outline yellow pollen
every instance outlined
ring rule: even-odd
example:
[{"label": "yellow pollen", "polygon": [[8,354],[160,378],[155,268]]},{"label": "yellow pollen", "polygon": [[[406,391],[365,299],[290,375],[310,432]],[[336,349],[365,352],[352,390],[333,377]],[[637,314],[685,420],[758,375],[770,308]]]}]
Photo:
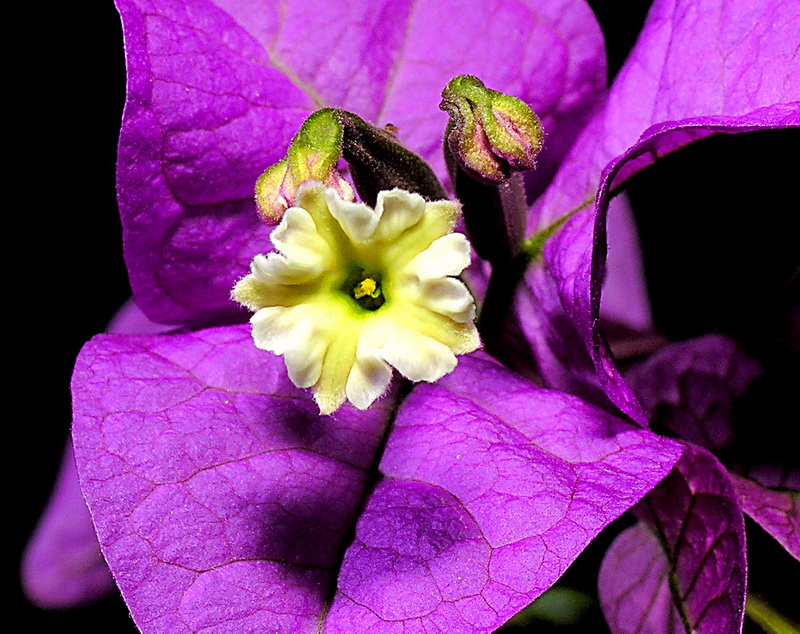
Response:
[{"label": "yellow pollen", "polygon": [[354,299],[360,299],[366,296],[374,297],[377,289],[377,284],[375,280],[369,277],[358,283],[354,289]]}]

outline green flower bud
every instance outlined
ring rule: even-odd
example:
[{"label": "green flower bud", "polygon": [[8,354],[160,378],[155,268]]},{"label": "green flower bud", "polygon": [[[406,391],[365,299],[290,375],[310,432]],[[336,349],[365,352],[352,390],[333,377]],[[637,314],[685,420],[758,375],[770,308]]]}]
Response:
[{"label": "green flower bud", "polygon": [[353,189],[337,170],[338,161],[342,158],[348,163],[351,177],[361,199],[368,204],[375,205],[380,191],[387,191],[396,187],[419,194],[428,200],[445,199],[445,192],[437,177],[423,159],[406,148],[397,140],[392,128],[382,130],[369,124],[354,114],[341,110],[327,108],[316,112],[308,118],[292,141],[285,158],[265,171],[256,183],[256,200],[261,217],[266,222],[273,224],[279,222],[288,208],[294,205],[298,189],[303,182],[313,180],[337,191],[343,200],[354,201]]},{"label": "green flower bud", "polygon": [[462,75],[451,80],[442,93],[441,109],[447,111],[451,118],[446,135],[446,144],[457,165],[479,181],[496,184],[505,182],[513,172],[528,170],[535,167],[535,159],[542,146],[543,132],[539,119],[525,103],[518,99],[487,88],[476,76]]},{"label": "green flower bud", "polygon": [[354,194],[351,186],[341,175],[337,169],[337,164],[342,152],[342,129],[334,110],[326,109],[314,113],[304,122],[300,130],[291,143],[285,158],[265,171],[256,182],[256,201],[261,218],[272,225],[280,222],[286,210],[294,204],[299,186],[306,181],[312,180],[321,182],[327,187],[335,189],[342,199],[354,201]]}]

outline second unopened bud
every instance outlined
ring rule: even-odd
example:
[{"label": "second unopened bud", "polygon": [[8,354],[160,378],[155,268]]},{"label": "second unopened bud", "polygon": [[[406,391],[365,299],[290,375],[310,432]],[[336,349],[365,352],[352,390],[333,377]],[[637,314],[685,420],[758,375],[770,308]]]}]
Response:
[{"label": "second unopened bud", "polygon": [[542,146],[543,134],[540,121],[527,104],[516,98],[488,88],[476,77],[469,75],[460,75],[451,80],[442,93],[440,108],[448,112],[451,118],[447,133],[446,143],[454,160],[473,177],[488,183],[498,184],[506,181],[513,172],[529,170],[535,167],[535,159]]}]

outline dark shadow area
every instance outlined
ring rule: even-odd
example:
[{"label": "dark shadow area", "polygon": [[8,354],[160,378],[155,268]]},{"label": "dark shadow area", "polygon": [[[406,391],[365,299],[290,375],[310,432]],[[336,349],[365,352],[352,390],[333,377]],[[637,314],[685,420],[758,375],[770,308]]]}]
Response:
[{"label": "dark shadow area", "polygon": [[102,330],[130,293],[122,256],[120,224],[115,193],[116,146],[124,99],[125,79],[120,22],[112,1],[99,3],[25,7],[22,20],[32,39],[16,56],[20,87],[15,89],[13,132],[21,139],[19,147],[8,150],[13,168],[6,181],[22,202],[8,208],[16,228],[6,234],[16,258],[11,283],[10,306],[19,307],[20,329],[12,338],[12,382],[6,393],[13,394],[18,408],[13,418],[11,447],[20,457],[11,461],[16,486],[12,487],[13,520],[5,523],[12,536],[12,562],[5,568],[11,592],[9,619],[32,632],[76,631],[84,633],[136,632],[123,601],[117,596],[88,607],[66,610],[46,611],[35,608],[24,598],[17,575],[21,554],[50,493],[71,422],[70,381],[74,360],[84,342]]},{"label": "dark shadow area", "polygon": [[800,140],[800,131],[777,130],[730,135],[721,133],[670,155],[631,180],[628,192],[640,231],[647,276],[657,330],[677,341],[720,330],[732,337],[758,358],[771,354],[779,331],[785,330],[791,309],[790,278],[800,264],[800,250],[797,238],[800,233],[800,214],[796,213],[796,180],[789,155]]},{"label": "dark shadow area", "polygon": [[331,488],[304,492],[290,501],[274,499],[267,499],[248,515],[246,519],[257,523],[262,533],[261,544],[254,558],[271,560],[297,566],[301,568],[326,569],[332,570],[334,575],[338,574],[339,560],[344,538],[349,532],[360,503],[360,491],[354,491],[353,503],[346,508],[341,491]]},{"label": "dark shadow area", "polygon": [[609,2],[605,0],[587,0],[595,14],[605,37],[610,81],[616,76],[636,41],[640,30],[651,4],[651,0],[636,0],[632,2]]},{"label": "dark shadow area", "polygon": [[[789,555],[775,540],[753,521],[746,517],[748,556],[748,587],[750,591],[768,600],[775,609],[800,624],[800,607],[797,601],[796,583],[792,582],[800,577],[800,563]],[[743,634],[763,634],[763,629],[746,618]]]}]

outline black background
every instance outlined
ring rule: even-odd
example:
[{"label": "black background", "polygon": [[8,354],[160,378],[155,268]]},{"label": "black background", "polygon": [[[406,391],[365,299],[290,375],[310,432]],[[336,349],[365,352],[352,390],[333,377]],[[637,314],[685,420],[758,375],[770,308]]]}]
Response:
[{"label": "black background", "polygon": [[[11,429],[7,478],[12,496],[4,522],[12,537],[10,572],[12,619],[18,617],[28,631],[45,632],[74,628],[82,632],[136,632],[120,598],[112,598],[90,607],[64,611],[42,611],[27,603],[16,579],[20,555],[50,492],[71,422],[69,384],[74,359],[84,342],[101,330],[130,292],[121,253],[120,225],[116,209],[114,174],[116,144],[124,97],[124,62],[120,24],[112,2],[60,4],[28,17],[30,50],[21,50],[14,66],[19,98],[10,107],[22,123],[10,122],[14,164],[6,184],[9,193],[5,213],[12,219],[6,241],[11,258],[4,305],[13,311],[11,372],[6,423]],[[713,137],[666,159],[631,181],[629,192],[641,227],[646,269],[658,329],[675,340],[721,329],[734,335],[749,349],[760,356],[776,356],[776,341],[794,299],[787,296],[787,280],[798,263],[797,138],[796,131]],[[611,71],[618,69],[643,22],[649,2],[611,3],[593,2],[608,40]],[[780,588],[770,588],[762,561],[788,558],[754,530],[750,546],[764,556],[751,559],[751,580],[782,603]],[[595,577],[592,569],[610,537],[604,537],[574,568],[570,580],[592,591]],[[780,443],[784,421],[771,420],[770,442]],[[796,574],[795,561],[775,568]]]}]

